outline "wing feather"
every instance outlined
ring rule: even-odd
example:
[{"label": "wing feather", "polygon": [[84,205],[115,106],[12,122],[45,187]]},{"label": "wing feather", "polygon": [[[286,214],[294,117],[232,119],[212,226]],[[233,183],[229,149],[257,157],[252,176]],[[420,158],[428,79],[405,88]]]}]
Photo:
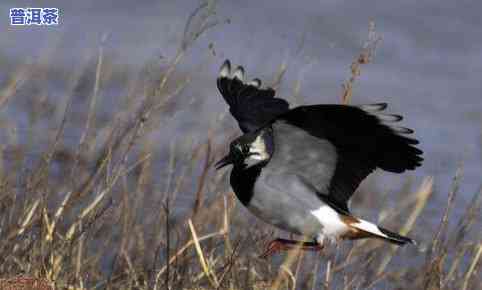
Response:
[{"label": "wing feather", "polygon": [[[323,105],[303,106],[293,109],[278,118],[318,138],[332,143],[336,149],[337,157],[336,167],[328,189],[329,196],[343,209],[347,209],[347,202],[363,179],[377,168],[396,173],[414,169],[419,166],[423,160],[421,156],[423,152],[414,146],[419,141],[399,134],[413,133],[410,129],[402,130],[390,127],[387,122],[396,122],[402,120],[401,116],[384,114],[380,116],[379,112],[387,107],[382,104],[374,104],[376,105],[360,107],[341,105]],[[316,180],[310,180],[311,183],[316,184]]]},{"label": "wing feather", "polygon": [[271,88],[261,88],[261,80],[255,79],[246,83],[244,68],[239,65],[231,74],[231,63],[227,59],[220,69],[220,73],[217,82],[218,89],[230,108],[230,112],[237,121],[241,129],[245,133],[255,131],[281,114],[289,111],[289,104],[284,100],[279,98],[275,98],[275,91]]}]

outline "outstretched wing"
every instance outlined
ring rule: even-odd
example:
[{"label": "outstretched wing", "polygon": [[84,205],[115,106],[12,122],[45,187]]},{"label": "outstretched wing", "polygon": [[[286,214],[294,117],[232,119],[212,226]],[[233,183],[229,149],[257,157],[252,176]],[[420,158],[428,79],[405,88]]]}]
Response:
[{"label": "outstretched wing", "polygon": [[289,105],[285,100],[274,97],[275,91],[271,88],[261,88],[261,81],[258,79],[254,79],[246,84],[245,79],[245,73],[243,67],[238,66],[231,75],[231,64],[227,59],[221,67],[219,76],[217,80],[217,86],[221,94],[230,107],[230,112],[237,121],[241,130],[245,133],[254,131],[258,129],[281,114],[289,111]]},{"label": "outstretched wing", "polygon": [[328,195],[341,209],[348,210],[347,202],[363,179],[375,169],[380,168],[390,172],[399,173],[419,167],[423,160],[420,156],[423,152],[414,146],[419,142],[404,135],[413,134],[412,130],[402,127],[392,126],[392,123],[402,120],[401,116],[380,113],[386,108],[386,103],[361,106],[331,105],[318,105],[298,107],[282,115],[279,119],[333,145],[336,150],[336,166],[328,185],[323,175],[319,181],[311,176],[309,182],[318,188],[322,194],[327,194],[322,190],[328,187]]}]

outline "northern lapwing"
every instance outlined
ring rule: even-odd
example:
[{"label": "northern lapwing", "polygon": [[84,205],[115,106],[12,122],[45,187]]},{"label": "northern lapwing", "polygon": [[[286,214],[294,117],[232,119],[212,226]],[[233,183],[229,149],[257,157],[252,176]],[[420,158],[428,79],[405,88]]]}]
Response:
[{"label": "northern lapwing", "polygon": [[244,135],[231,142],[228,154],[217,163],[217,169],[232,164],[230,183],[238,199],[258,218],[283,230],[306,237],[309,241],[278,239],[271,242],[264,256],[282,249],[289,249],[296,245],[308,250],[320,250],[325,240],[377,238],[399,245],[410,243],[415,244],[413,240],[351,215],[348,206],[348,201],[363,179],[377,168],[396,173],[414,169],[422,164],[422,151],[415,147],[418,141],[406,136],[413,133],[411,129],[395,126],[394,123],[401,121],[402,116],[382,113],[388,105],[384,103],[357,106],[333,104],[325,104],[302,106],[290,109],[287,101],[276,97],[273,88],[263,88],[259,78],[246,82],[244,68],[238,65],[232,72],[230,61],[226,60],[220,70],[217,86]]}]

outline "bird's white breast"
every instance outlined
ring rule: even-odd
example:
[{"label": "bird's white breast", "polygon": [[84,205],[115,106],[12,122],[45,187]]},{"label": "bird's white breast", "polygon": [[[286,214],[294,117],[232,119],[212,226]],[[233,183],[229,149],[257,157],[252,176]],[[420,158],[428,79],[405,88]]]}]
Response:
[{"label": "bird's white breast", "polygon": [[349,230],[349,228],[343,221],[338,213],[334,209],[327,205],[322,205],[321,207],[315,210],[311,211],[311,214],[315,216],[321,224],[323,228],[321,235],[330,239],[335,239]]}]

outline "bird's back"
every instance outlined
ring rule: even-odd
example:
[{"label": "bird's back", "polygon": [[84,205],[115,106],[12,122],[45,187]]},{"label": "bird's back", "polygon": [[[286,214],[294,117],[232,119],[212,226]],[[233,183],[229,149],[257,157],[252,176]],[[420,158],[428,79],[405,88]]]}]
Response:
[{"label": "bird's back", "polygon": [[296,175],[315,188],[319,193],[328,194],[329,186],[335,171],[337,159],[337,154],[336,149],[331,142],[325,139],[314,137],[307,132],[282,120],[279,120],[272,123],[274,143],[274,154],[264,169],[272,174],[287,175]]}]

